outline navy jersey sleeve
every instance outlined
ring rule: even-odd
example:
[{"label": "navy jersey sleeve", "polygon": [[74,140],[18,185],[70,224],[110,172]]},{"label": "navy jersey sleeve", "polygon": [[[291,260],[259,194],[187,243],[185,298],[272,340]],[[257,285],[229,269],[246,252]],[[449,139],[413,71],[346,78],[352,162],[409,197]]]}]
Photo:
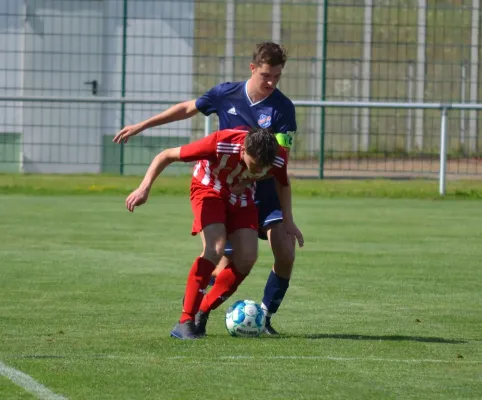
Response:
[{"label": "navy jersey sleeve", "polygon": [[206,116],[207,116],[213,113],[217,113],[220,96],[222,89],[222,84],[221,84],[211,88],[211,89],[197,99],[195,104],[197,109],[201,112]]}]

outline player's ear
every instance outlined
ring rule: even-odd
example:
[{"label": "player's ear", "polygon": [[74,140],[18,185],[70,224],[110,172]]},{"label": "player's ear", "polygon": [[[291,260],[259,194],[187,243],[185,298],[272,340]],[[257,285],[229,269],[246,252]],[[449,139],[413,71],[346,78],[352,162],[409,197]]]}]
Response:
[{"label": "player's ear", "polygon": [[256,65],[252,63],[250,63],[250,67],[252,74],[254,74],[256,67]]},{"label": "player's ear", "polygon": [[241,152],[242,150],[241,156],[243,160],[245,159],[248,154],[245,147],[243,146],[242,145]]}]

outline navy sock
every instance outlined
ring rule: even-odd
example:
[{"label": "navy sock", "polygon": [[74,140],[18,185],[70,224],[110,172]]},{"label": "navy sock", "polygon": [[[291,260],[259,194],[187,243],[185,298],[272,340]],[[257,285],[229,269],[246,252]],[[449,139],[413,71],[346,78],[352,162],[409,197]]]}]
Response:
[{"label": "navy sock", "polygon": [[272,314],[276,313],[286,293],[289,286],[289,279],[282,278],[272,271],[271,271],[266,284],[264,292],[264,296],[262,302],[265,309],[269,318]]}]

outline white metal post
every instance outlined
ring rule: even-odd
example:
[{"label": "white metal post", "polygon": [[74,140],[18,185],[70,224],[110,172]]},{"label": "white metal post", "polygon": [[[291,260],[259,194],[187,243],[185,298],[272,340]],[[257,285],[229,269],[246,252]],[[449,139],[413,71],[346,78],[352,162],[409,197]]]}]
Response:
[{"label": "white metal post", "polygon": [[[479,69],[480,23],[481,14],[480,0],[472,0],[472,19],[471,40],[470,63],[470,103],[476,103],[478,98],[478,77]],[[468,151],[474,153],[477,149],[477,111],[470,111],[469,116],[469,130]]]},{"label": "white metal post", "polygon": [[[276,43],[281,43],[281,27],[282,21],[281,4],[282,0],[273,0],[272,11],[272,41]],[[282,89],[282,79],[278,84],[278,89]]]},{"label": "white metal post", "polygon": [[212,123],[211,118],[210,116],[206,116],[204,122],[204,136],[208,136],[212,131]]},{"label": "white metal post", "polygon": [[[415,103],[382,101],[359,101],[355,102],[342,100],[335,101],[292,100],[295,106],[305,107],[356,108],[398,109],[408,109],[406,108],[420,109],[439,110],[445,107],[455,110],[465,109],[482,111],[482,103],[451,103],[450,106],[437,102]],[[133,104],[166,105],[173,105],[183,101],[184,99],[180,98],[169,100],[156,100],[151,97],[139,97],[133,98],[114,96],[110,97],[95,96],[97,97],[87,96],[40,96],[36,95],[22,96],[6,96],[0,93],[0,101],[27,102],[77,103],[108,104],[120,104],[118,103]]]},{"label": "white metal post", "polygon": [[447,133],[447,129],[448,109],[444,106],[441,111],[441,118],[440,141],[440,160],[439,183],[439,195],[444,196],[446,192],[446,153]]},{"label": "white metal post", "polygon": [[233,81],[234,77],[234,49],[235,27],[235,0],[227,0],[226,5],[226,34],[225,57],[225,66],[224,70],[225,74],[224,79],[226,81]]},{"label": "white metal post", "polygon": [[[314,98],[318,101],[322,99],[322,85],[326,83],[322,81],[322,75],[323,63],[327,60],[323,60],[324,50],[324,46],[327,45],[325,39],[323,22],[325,19],[324,12],[325,0],[317,0],[317,20],[316,43],[316,58],[314,68],[313,93]],[[310,111],[313,117],[313,122],[312,129],[314,134],[310,138],[310,148],[313,151],[319,152],[321,145],[320,141],[321,123],[321,108],[317,108]]]},{"label": "white metal post", "polygon": [[[353,135],[352,150],[357,153],[359,149],[359,108],[354,108],[352,112],[352,128],[353,130],[352,135]],[[352,87],[352,101],[359,101],[359,86],[360,64],[358,60],[353,62]]]},{"label": "white metal post", "polygon": [[[424,102],[425,82],[426,47],[427,5],[427,0],[418,0],[417,32],[417,43],[416,88],[416,102]],[[418,150],[422,150],[423,148],[424,136],[423,138],[424,130],[424,110],[418,109],[415,113],[416,117],[415,124],[415,145]]]},{"label": "white metal post", "polygon": [[[369,101],[370,97],[371,77],[371,63],[372,41],[372,26],[373,4],[373,0],[365,0],[363,43],[362,82],[362,97],[364,101]],[[368,151],[370,135],[370,110],[366,108],[362,110],[361,129],[361,151]]]},{"label": "white metal post", "polygon": [[226,61],[224,57],[220,57],[219,60],[219,76],[222,81],[224,81],[226,76]]},{"label": "white metal post", "polygon": [[[319,150],[319,146],[317,145],[320,134],[320,119],[320,108],[311,108],[309,111],[309,117],[310,123],[308,131],[307,145],[310,150],[315,152]],[[315,101],[319,101],[321,98],[321,67],[319,67],[319,61],[313,57],[311,68],[311,77],[314,83],[310,85],[311,93],[311,98]]]},{"label": "white metal post", "polygon": [[[407,153],[410,153],[412,150],[412,140],[413,130],[412,126],[413,126],[412,120],[413,110],[411,109],[407,109],[406,132],[406,137],[405,148]],[[413,101],[414,76],[414,66],[412,61],[409,61],[407,69],[407,101],[411,104]]]},{"label": "white metal post", "polygon": [[[21,35],[19,39],[19,67],[21,75],[19,88],[19,92],[21,96],[25,96],[25,73],[26,75],[25,66],[26,40],[27,35],[31,34],[31,32],[27,32],[29,22],[28,21],[28,16],[29,11],[27,2],[24,2],[22,6],[22,23],[23,23]],[[24,173],[24,135],[22,135],[20,142],[20,153],[19,157],[20,159],[19,172]],[[23,132],[25,132],[24,119],[24,115],[25,107],[28,105],[22,102],[20,110],[20,126]]]},{"label": "white metal post", "polygon": [[[467,73],[466,75],[467,66],[465,61],[461,63],[461,71],[460,94],[460,102],[465,104],[466,100],[466,81]],[[461,109],[460,112],[459,138],[461,147],[464,148],[465,140],[465,110]]]},{"label": "white metal post", "polygon": [[273,0],[272,15],[272,41],[276,43],[280,43],[281,39],[281,24],[282,20],[281,5],[281,1],[283,0]]}]

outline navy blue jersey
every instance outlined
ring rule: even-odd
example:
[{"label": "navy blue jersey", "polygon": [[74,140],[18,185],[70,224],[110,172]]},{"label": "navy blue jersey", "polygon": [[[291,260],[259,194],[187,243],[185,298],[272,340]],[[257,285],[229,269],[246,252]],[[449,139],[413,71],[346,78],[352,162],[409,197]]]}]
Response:
[{"label": "navy blue jersey", "polygon": [[[247,81],[243,82],[228,82],[217,85],[196,100],[196,108],[207,116],[213,113],[217,113],[219,120],[219,129],[228,129],[242,126],[251,128],[258,127],[272,129],[273,133],[286,134],[277,139],[284,147],[291,147],[291,137],[297,130],[294,104],[277,88],[267,97],[259,102],[253,103],[247,94]],[[277,196],[274,178],[257,181],[255,199],[259,210],[258,214],[260,230],[259,237],[263,239],[267,239],[264,227],[282,221],[281,207]],[[230,254],[230,250],[226,248],[226,254]]]},{"label": "navy blue jersey", "polygon": [[270,128],[275,133],[281,133],[294,134],[297,130],[295,115],[295,109],[293,103],[279,90],[275,89],[272,94],[257,103],[253,103],[247,95],[247,81],[241,82],[229,82],[220,84],[212,88],[207,92],[196,100],[196,108],[207,116],[213,113],[217,114],[219,118],[219,129],[227,129],[241,126],[252,127]]}]

